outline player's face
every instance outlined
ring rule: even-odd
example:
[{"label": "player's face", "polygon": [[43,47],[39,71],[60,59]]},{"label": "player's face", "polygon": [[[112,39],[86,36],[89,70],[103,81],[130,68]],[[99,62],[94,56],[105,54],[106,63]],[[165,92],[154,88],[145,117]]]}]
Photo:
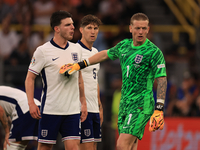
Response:
[{"label": "player's face", "polygon": [[81,27],[80,29],[81,35],[82,33],[82,38],[84,39],[89,43],[94,43],[95,39],[96,40],[99,30],[99,26],[95,24],[90,24],[84,27]]},{"label": "player's face", "polygon": [[75,27],[74,27],[72,18],[66,18],[62,20],[61,21],[61,25],[60,23],[59,28],[60,30],[59,29],[60,36],[66,40],[71,40],[73,37]]},{"label": "player's face", "polygon": [[142,21],[144,20],[134,20],[130,26],[129,27],[131,34],[132,32],[132,36],[134,43],[134,45],[137,46],[142,45],[146,40],[147,35],[149,31],[148,20]]}]

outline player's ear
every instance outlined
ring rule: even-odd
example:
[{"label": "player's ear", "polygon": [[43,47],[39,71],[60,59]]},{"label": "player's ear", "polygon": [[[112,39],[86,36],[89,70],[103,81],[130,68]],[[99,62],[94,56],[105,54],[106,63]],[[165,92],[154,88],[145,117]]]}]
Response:
[{"label": "player's ear", "polygon": [[131,25],[130,23],[129,28],[130,33],[132,33],[132,27],[133,29],[132,24]]},{"label": "player's ear", "polygon": [[59,26],[55,26],[54,29],[55,32],[60,32],[60,30]]},{"label": "player's ear", "polygon": [[80,27],[79,30],[82,35],[83,29],[83,27]]},{"label": "player's ear", "polygon": [[150,27],[148,25],[147,32],[148,34],[149,32]]}]

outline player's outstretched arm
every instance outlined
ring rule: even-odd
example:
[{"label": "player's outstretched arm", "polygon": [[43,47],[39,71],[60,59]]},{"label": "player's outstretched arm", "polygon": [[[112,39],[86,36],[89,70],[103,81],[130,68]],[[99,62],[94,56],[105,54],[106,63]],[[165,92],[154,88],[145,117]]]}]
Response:
[{"label": "player's outstretched arm", "polygon": [[[77,63],[76,63],[71,66],[69,65],[71,64],[64,65],[61,67],[59,73],[60,71],[60,74],[70,75],[90,65],[96,64],[101,62],[104,61],[109,58],[107,54],[107,50],[103,50],[103,51],[97,53],[89,58]],[[63,67],[66,66],[68,67]]]},{"label": "player's outstretched arm", "polygon": [[164,103],[166,94],[167,84],[167,78],[165,77],[158,77],[160,78],[156,78],[158,86],[157,87],[157,103],[156,103],[154,112],[150,119],[150,123],[149,130],[151,132],[159,129],[162,130],[164,126],[164,115],[163,117]]},{"label": "player's outstretched arm", "polygon": [[6,114],[3,108],[0,106],[0,120],[5,131],[5,135],[4,146],[3,144],[5,150],[7,148],[7,144],[10,145],[8,138],[9,140],[9,132],[10,128],[7,115]]},{"label": "player's outstretched arm", "polygon": [[86,119],[88,114],[87,110],[87,106],[84,90],[84,84],[81,71],[79,73],[79,89],[80,95],[81,109],[81,122],[84,122]]},{"label": "player's outstretched arm", "polygon": [[36,75],[33,73],[29,71],[28,70],[27,76],[25,81],[25,85],[27,97],[28,99],[29,111],[32,117],[36,119],[40,119],[41,117],[40,111],[38,106],[35,104],[34,99],[34,86]]}]

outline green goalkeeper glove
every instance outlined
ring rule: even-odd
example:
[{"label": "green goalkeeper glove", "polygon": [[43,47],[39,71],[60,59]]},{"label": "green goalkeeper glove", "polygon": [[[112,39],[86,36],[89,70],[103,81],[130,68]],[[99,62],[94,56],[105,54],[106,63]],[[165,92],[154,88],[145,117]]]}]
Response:
[{"label": "green goalkeeper glove", "polygon": [[164,126],[164,122],[163,111],[163,105],[158,103],[157,102],[156,107],[153,114],[150,119],[149,130],[151,132],[159,129],[162,130]]}]

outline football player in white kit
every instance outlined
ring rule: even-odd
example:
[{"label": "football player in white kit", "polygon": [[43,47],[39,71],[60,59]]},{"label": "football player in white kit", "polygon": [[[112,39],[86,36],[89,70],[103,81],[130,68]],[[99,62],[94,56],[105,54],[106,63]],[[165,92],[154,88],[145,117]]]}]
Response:
[{"label": "football player in white kit", "polygon": [[[101,125],[103,121],[103,110],[102,105],[100,99],[100,91],[98,81],[98,74],[97,76],[100,66],[100,64],[96,64],[88,67],[82,70],[81,69],[84,83],[84,87],[87,105],[88,113],[87,119],[83,122],[81,124],[81,140],[80,149],[83,150],[96,150],[97,148],[97,142],[101,142]],[[102,23],[100,19],[93,15],[87,15],[82,18],[80,25],[80,29],[79,29],[82,35],[82,39],[78,41],[76,45],[82,49],[82,60],[86,59],[95,54],[99,52],[98,51],[97,49],[93,47],[93,43],[94,43],[97,37],[99,31],[99,27]]]},{"label": "football player in white kit", "polygon": [[[27,98],[26,93],[18,89],[7,86],[0,86],[0,120],[5,131],[5,133],[4,150],[25,150],[25,149],[27,145],[30,140],[37,140],[38,134],[38,120],[31,117],[30,112],[29,114],[28,102]],[[40,103],[38,100],[34,99],[35,104],[39,107],[40,107]],[[11,128],[10,126],[11,123]]]},{"label": "football player in white kit", "polygon": [[[29,107],[31,115],[34,118],[39,119],[38,144],[38,150],[51,150],[54,144],[56,144],[56,139],[59,131],[61,133],[62,139],[66,150],[78,150],[80,143],[80,121],[84,121],[87,116],[87,106],[84,92],[84,88],[82,76],[80,71],[69,77],[59,74],[60,67],[64,64],[77,62],[81,60],[81,50],[76,47],[74,43],[69,42],[73,37],[74,31],[74,27],[72,18],[70,13],[61,10],[53,13],[50,20],[50,24],[54,32],[54,37],[48,42],[37,48],[33,55],[31,63],[29,67],[25,83],[26,91],[28,99]],[[34,87],[35,77],[40,74],[43,82],[43,90],[41,100],[41,107],[40,111],[33,101]],[[81,117],[80,114],[80,101],[81,103]]]}]

